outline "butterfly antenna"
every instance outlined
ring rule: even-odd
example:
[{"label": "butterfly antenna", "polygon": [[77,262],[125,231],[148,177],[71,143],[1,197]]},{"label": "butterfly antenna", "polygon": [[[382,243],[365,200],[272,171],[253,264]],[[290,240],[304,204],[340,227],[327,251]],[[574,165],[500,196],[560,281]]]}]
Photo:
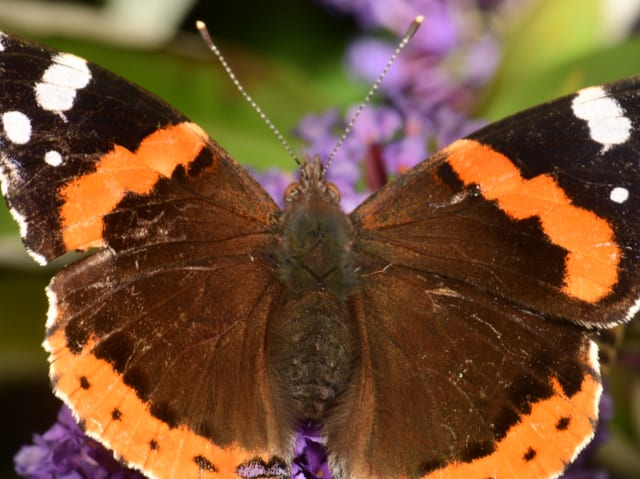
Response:
[{"label": "butterfly antenna", "polygon": [[415,18],[404,35],[391,56],[386,65],[370,89],[362,102],[347,125],[338,141],[331,152],[327,161],[323,169],[323,175],[324,175],[344,142],[350,133],[354,125],[364,109],[370,101],[372,96],[377,90],[388,72],[402,50],[416,33],[425,18],[421,15]]},{"label": "butterfly antenna", "polygon": [[288,154],[291,156],[298,166],[302,165],[294,153],[291,147],[282,134],[248,93],[241,84],[226,61],[224,57],[212,40],[205,23],[203,21],[197,20],[196,26],[204,42],[217,58],[220,62],[228,76],[239,91],[274,134],[283,146]]}]

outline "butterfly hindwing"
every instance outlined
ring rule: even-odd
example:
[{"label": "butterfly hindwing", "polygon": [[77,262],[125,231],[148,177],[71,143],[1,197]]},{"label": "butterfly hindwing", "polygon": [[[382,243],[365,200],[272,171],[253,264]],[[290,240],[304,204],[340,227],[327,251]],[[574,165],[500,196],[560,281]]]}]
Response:
[{"label": "butterfly hindwing", "polygon": [[[329,430],[329,444],[340,445],[335,451],[353,477],[418,477],[422,478],[517,477],[528,478],[549,477],[562,471],[584,444],[592,437],[600,390],[596,348],[579,327],[567,322],[542,321],[539,315],[485,294],[470,286],[390,265],[384,274],[372,274],[357,299],[366,336],[363,340],[364,374],[362,401],[344,405],[335,415],[357,417],[357,425],[367,432],[338,428]],[[526,459],[532,455],[538,457],[535,462]]]}]

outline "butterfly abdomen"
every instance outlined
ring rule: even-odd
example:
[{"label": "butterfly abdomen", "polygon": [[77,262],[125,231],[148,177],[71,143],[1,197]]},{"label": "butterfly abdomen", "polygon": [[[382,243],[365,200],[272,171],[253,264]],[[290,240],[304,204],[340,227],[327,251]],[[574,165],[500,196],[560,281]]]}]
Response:
[{"label": "butterfly abdomen", "polygon": [[357,332],[344,302],[329,293],[318,294],[318,292],[302,294],[288,300],[269,322],[267,342],[267,357],[275,387],[275,395],[283,413],[295,420],[321,421],[326,411],[342,393],[347,385],[358,360],[357,351]]}]

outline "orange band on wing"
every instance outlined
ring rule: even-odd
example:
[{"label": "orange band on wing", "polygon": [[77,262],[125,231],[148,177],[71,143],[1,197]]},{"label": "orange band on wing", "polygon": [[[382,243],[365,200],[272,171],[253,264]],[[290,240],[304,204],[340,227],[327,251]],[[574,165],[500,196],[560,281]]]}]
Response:
[{"label": "orange band on wing", "polygon": [[618,280],[618,268],[621,252],[614,238],[613,230],[606,220],[585,209],[575,206],[550,174],[540,175],[528,180],[522,177],[518,168],[504,155],[475,141],[466,139],[457,141],[445,149],[447,161],[465,184],[478,184],[484,198],[497,201],[498,206],[513,219],[520,220],[536,216],[540,221],[543,231],[552,242],[567,250],[563,291],[572,297],[593,303],[610,293]]},{"label": "orange band on wing", "polygon": [[198,155],[205,145],[207,136],[200,128],[193,124],[185,122],[158,130],[143,139],[137,151],[133,152],[119,145],[100,159],[96,166],[96,171],[72,180],[61,189],[60,195],[63,200],[60,217],[64,245],[68,251],[79,249],[85,249],[102,245],[103,219],[105,215],[109,214],[128,192],[148,194],[161,177],[170,177],[177,166],[187,167]]},{"label": "orange band on wing", "polygon": [[[174,478],[226,479],[237,477],[236,470],[239,465],[261,456],[257,452],[246,450],[234,444],[223,448],[217,446],[204,437],[198,435],[183,425],[173,428],[150,414],[148,406],[138,398],[135,391],[125,384],[109,363],[90,354],[93,344],[89,341],[80,354],[73,354],[67,347],[63,328],[59,328],[47,339],[46,348],[50,351],[51,377],[56,379],[57,394],[72,408],[76,416],[84,420],[85,432],[115,451],[127,454],[123,458],[130,467],[138,468],[151,477]],[[265,455],[262,460],[269,461]]]},{"label": "orange band on wing", "polygon": [[536,479],[542,477],[555,477],[563,471],[592,436],[597,415],[598,400],[601,392],[601,384],[594,378],[587,375],[583,381],[581,390],[570,398],[565,395],[557,381],[553,381],[554,395],[548,399],[533,404],[530,414],[523,416],[521,422],[511,428],[505,438],[499,442],[495,451],[491,454],[468,463],[455,463],[426,475],[423,479],[513,478],[524,479]]}]

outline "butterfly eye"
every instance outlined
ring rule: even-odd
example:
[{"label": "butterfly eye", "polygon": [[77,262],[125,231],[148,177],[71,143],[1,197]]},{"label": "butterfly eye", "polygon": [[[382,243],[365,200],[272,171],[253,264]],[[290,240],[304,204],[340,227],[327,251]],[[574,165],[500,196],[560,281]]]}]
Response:
[{"label": "butterfly eye", "polygon": [[333,183],[329,182],[328,184],[327,182],[327,188],[332,197],[338,202],[339,202],[341,198],[341,194],[339,188]]},{"label": "butterfly eye", "polygon": [[299,183],[295,182],[291,182],[286,188],[284,192],[284,199],[285,203],[291,200],[293,198],[291,198],[295,193],[299,186]]}]

